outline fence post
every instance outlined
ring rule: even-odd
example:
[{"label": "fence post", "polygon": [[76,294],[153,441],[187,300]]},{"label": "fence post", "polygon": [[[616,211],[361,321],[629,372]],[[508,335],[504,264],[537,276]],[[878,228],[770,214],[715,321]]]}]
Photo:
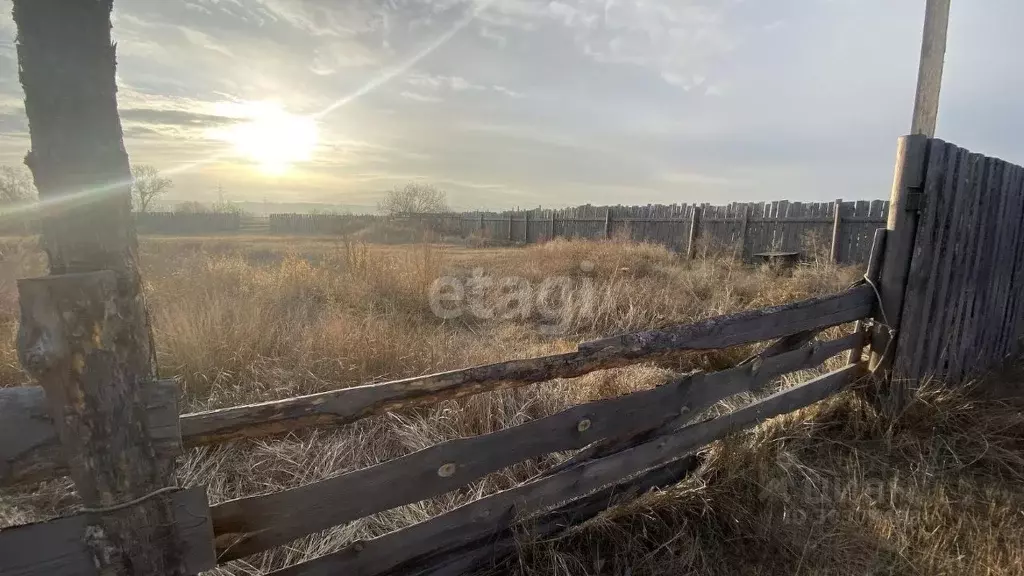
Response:
[{"label": "fence post", "polygon": [[[888,217],[884,255],[878,288],[880,292],[880,309],[874,318],[892,328],[899,327],[902,316],[906,286],[917,229],[919,208],[916,201],[912,201],[911,195],[920,194],[924,181],[928,137],[923,135],[912,135],[899,138],[896,163]],[[880,331],[873,336],[871,346],[872,351],[870,365],[873,370],[889,370],[897,350],[895,341],[891,340],[888,333]]]},{"label": "fence post", "polygon": [[529,217],[530,211],[524,211],[524,232],[523,239],[524,243],[529,243]]},{"label": "fence post", "polygon": [[555,239],[556,230],[555,225],[556,227],[556,210],[551,208],[550,229],[551,234],[550,236],[551,240]]},{"label": "fence post", "polygon": [[741,261],[744,261],[746,250],[747,231],[749,222],[750,204],[745,202],[742,207],[741,221],[739,235],[739,256]]},{"label": "fence post", "polygon": [[[874,233],[865,278],[878,285],[879,278],[888,230],[884,228],[877,228]],[[863,354],[864,344],[852,349],[848,352],[847,359],[847,364],[855,364],[861,362]],[[854,328],[854,334],[863,332],[865,323],[861,321],[857,321]],[[863,333],[866,342],[871,337],[871,333]]]},{"label": "fence post", "polygon": [[513,224],[513,212],[509,210],[508,215],[508,229],[507,239],[510,243],[513,238],[513,234],[512,230]]},{"label": "fence post", "polygon": [[[19,360],[42,386],[74,481],[86,509],[88,526],[81,538],[93,557],[95,572],[106,575],[185,574],[185,551],[175,523],[169,495],[175,491],[173,461],[157,458],[146,419],[140,386],[155,379],[156,370],[152,340],[136,255],[138,250],[129,189],[131,176],[117,109],[115,76],[116,64],[110,29],[111,0],[63,3],[61,13],[53,13],[53,2],[15,0],[13,13],[18,32],[19,76],[24,89],[32,148],[26,158],[41,200],[56,207],[42,218],[41,242],[48,256],[50,276],[18,281],[21,315],[18,343]],[[103,190],[80,201],[67,202],[82,190]],[[66,70],[89,70],[89,74],[53,74],[55,64]],[[78,23],[71,34],[66,22]],[[213,540],[211,528],[209,545],[212,558]]]},{"label": "fence post", "polygon": [[604,234],[606,239],[611,239],[611,211],[609,206],[606,210],[604,226]]},{"label": "fence post", "polygon": [[834,212],[832,236],[832,240],[830,254],[830,259],[832,263],[838,263],[840,256],[840,240],[841,218],[841,211],[842,199],[836,199],[834,203]]},{"label": "fence post", "polygon": [[694,204],[693,213],[689,233],[687,249],[687,259],[694,259],[696,252],[696,245],[701,215],[703,208]]}]

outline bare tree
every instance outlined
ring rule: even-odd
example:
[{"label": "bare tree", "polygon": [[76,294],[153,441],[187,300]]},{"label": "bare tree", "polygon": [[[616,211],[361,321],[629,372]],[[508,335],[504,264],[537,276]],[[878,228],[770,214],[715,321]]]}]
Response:
[{"label": "bare tree", "polygon": [[395,187],[378,205],[378,211],[384,214],[391,215],[406,213],[437,213],[450,211],[446,192],[428,183],[414,183],[407,184],[401,188]]},{"label": "bare tree", "polygon": [[26,201],[36,197],[36,192],[31,175],[27,169],[8,166],[0,166],[0,203],[13,203]]},{"label": "bare tree", "polygon": [[138,164],[131,167],[132,178],[131,195],[137,212],[143,213],[148,211],[152,205],[153,200],[163,195],[174,185],[169,178],[161,176],[159,170],[153,166],[145,164]]}]

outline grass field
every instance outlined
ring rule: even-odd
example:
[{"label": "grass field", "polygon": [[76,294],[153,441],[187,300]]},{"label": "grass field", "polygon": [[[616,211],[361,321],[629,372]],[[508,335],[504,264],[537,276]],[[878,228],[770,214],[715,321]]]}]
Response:
[{"label": "grass field", "polygon": [[[181,378],[187,411],[267,400],[501,360],[572,350],[582,339],[680,322],[842,290],[858,277],[861,271],[814,263],[786,273],[747,266],[725,257],[682,261],[661,247],[621,242],[555,242],[518,248],[472,248],[432,245],[381,246],[312,238],[152,238],[142,239],[141,255],[162,375]],[[675,487],[614,510],[557,540],[534,542],[524,533],[521,555],[501,570],[519,574],[1020,574],[1024,561],[1024,404],[1019,391],[1002,393],[1024,378],[1010,372],[972,391],[928,386],[897,421],[884,420],[862,396],[852,391],[714,446],[699,473]],[[577,403],[657,385],[671,372],[724,369],[750,352],[741,349],[678,355],[661,361],[368,419],[345,428],[197,450],[180,459],[179,470],[184,485],[205,484],[213,501],[296,486],[406,454],[445,439],[480,434],[535,418]],[[514,466],[451,494],[370,517],[218,569],[219,573],[258,574],[325,553],[351,540],[372,537],[421,520],[527,479],[567,456],[563,454]],[[44,273],[44,260],[29,240],[0,241],[0,386],[24,382],[13,347],[18,312],[15,278]],[[68,481],[54,481],[37,488],[0,493],[0,525],[10,525],[70,511],[76,504]]]}]

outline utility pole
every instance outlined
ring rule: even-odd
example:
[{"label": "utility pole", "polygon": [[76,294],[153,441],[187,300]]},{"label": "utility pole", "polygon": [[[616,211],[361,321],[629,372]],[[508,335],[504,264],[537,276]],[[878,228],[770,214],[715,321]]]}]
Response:
[{"label": "utility pole", "polygon": [[[906,286],[918,224],[918,207],[909,201],[911,193],[920,189],[923,184],[924,166],[929,138],[934,138],[938,114],[951,0],[927,0],[922,38],[922,44],[911,132],[910,136],[901,139],[897,155],[897,165],[890,200],[883,264],[880,282],[880,309],[891,329],[899,329],[904,305]],[[873,370],[890,370],[896,352],[896,342],[887,334],[877,333],[872,336],[871,366]]]},{"label": "utility pole", "polygon": [[916,94],[912,123],[911,134],[921,134],[934,138],[936,128],[943,71],[951,0],[927,0]]}]

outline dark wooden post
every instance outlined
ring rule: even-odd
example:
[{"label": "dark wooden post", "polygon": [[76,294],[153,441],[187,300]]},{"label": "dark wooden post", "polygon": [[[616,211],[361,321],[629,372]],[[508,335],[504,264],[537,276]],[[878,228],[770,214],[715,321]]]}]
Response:
[{"label": "dark wooden post", "polygon": [[75,485],[91,518],[84,537],[100,574],[182,574],[186,572],[170,500],[174,490],[173,461],[159,458],[148,430],[141,386],[156,379],[154,353],[136,257],[137,247],[129,189],[131,178],[116,102],[115,53],[110,34],[111,0],[14,0],[13,14],[18,30],[17,50],[32,147],[25,161],[32,172],[41,200],[51,205],[42,222],[42,245],[48,255],[50,276],[20,281],[21,319],[18,346],[22,366],[44,387]]},{"label": "dark wooden post", "polygon": [[834,206],[833,225],[830,258],[831,262],[838,263],[840,256],[840,241],[841,219],[841,211],[842,199],[835,199]]},{"label": "dark wooden post", "polygon": [[687,259],[694,259],[696,252],[696,243],[697,241],[701,214],[703,209],[695,204],[693,208],[693,213],[689,232],[687,248]]},{"label": "dark wooden post", "polygon": [[750,203],[745,203],[740,206],[741,212],[741,220],[739,234],[739,258],[742,262],[745,259],[746,247],[750,210]]},{"label": "dark wooden post", "polygon": [[606,239],[611,239],[611,211],[609,206],[606,210],[604,226],[604,234]]},{"label": "dark wooden post", "polygon": [[555,219],[556,217],[556,213],[555,209],[552,209],[551,212],[550,226],[551,236],[551,240],[554,240],[556,236],[556,227],[555,229],[556,223]]},{"label": "dark wooden post", "polygon": [[524,243],[529,243],[529,218],[530,210],[524,212],[524,232],[523,237]]},{"label": "dark wooden post", "polygon": [[[902,137],[898,142],[897,159],[888,217],[885,247],[879,284],[880,296],[880,308],[874,318],[895,329],[899,326],[902,315],[906,285],[917,229],[919,208],[910,196],[920,194],[924,181],[927,146],[929,139],[921,134]],[[887,333],[880,332],[872,340],[872,353],[870,366],[874,370],[888,370],[896,353],[896,341],[891,342]]]},{"label": "dark wooden post", "polygon": [[513,224],[513,212],[509,210],[508,215],[508,230],[507,239],[510,243],[513,238],[513,234],[512,230]]},{"label": "dark wooden post", "polygon": [[[865,277],[877,286],[879,280],[888,229],[880,228],[875,230],[866,272]],[[848,351],[847,364],[854,364],[859,363],[862,359],[864,346],[862,345]],[[864,322],[857,321],[854,329],[854,333],[864,333]],[[863,334],[866,340],[871,334]]]}]

